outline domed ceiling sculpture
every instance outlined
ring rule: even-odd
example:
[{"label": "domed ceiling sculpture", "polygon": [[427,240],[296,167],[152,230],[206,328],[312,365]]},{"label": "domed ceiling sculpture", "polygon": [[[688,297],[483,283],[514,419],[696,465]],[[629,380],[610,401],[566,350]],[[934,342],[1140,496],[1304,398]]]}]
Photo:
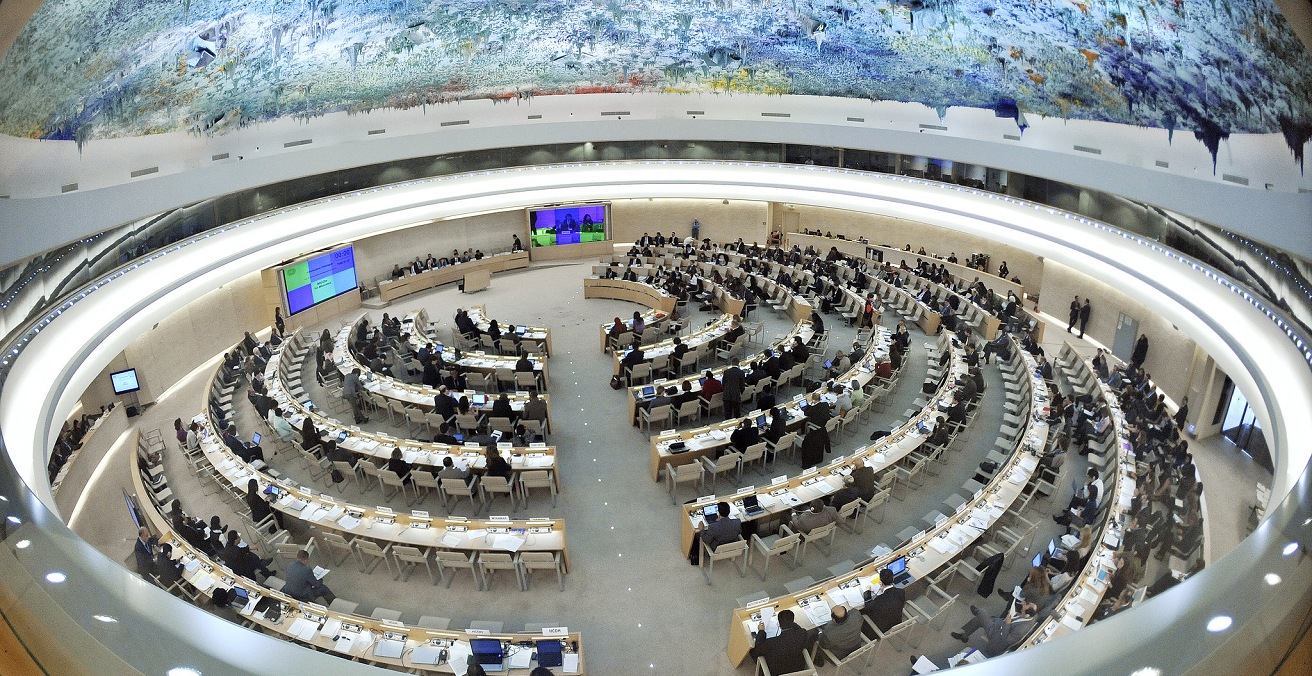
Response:
[{"label": "domed ceiling sculpture", "polygon": [[518,100],[552,94],[622,92],[801,94],[915,102],[943,111],[954,105],[990,109],[1021,124],[1037,116],[1103,121],[1194,132],[1213,149],[1229,133],[1284,133],[1297,157],[1312,131],[1312,58],[1269,0],[484,0],[47,0],[0,62],[0,132],[23,137],[84,140],[185,130],[212,135],[273,118],[447,103],[467,99]]}]

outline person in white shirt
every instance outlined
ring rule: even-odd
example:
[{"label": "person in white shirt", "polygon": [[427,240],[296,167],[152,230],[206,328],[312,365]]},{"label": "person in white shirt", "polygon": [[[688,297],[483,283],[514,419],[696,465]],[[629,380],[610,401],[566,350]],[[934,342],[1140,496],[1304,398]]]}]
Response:
[{"label": "person in white shirt", "polygon": [[844,415],[853,408],[852,398],[850,392],[841,384],[834,385],[836,397],[835,404],[839,415]]}]

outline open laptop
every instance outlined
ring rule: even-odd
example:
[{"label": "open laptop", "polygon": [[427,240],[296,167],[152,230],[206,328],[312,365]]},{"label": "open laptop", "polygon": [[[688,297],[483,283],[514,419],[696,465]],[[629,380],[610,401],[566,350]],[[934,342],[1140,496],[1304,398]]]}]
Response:
[{"label": "open laptop", "polygon": [[527,331],[527,327],[522,325],[516,325],[514,332],[519,335],[524,335]]},{"label": "open laptop", "polygon": [[537,651],[538,665],[541,667],[559,667],[563,666],[562,643],[557,640],[550,640],[537,642]]},{"label": "open laptop", "polygon": [[654,386],[644,386],[638,395],[640,399],[647,400],[655,398],[655,391]]},{"label": "open laptop", "polygon": [[477,662],[487,672],[504,670],[504,653],[501,641],[497,639],[470,639],[471,651]]},{"label": "open laptop", "polygon": [[262,439],[262,435],[259,433],[254,433],[251,444],[253,446],[258,446]]},{"label": "open laptop", "polygon": [[763,512],[764,508],[760,506],[758,496],[754,494],[744,497],[743,502],[743,506],[745,513],[749,516],[754,516]]},{"label": "open laptop", "polygon": [[1032,560],[1032,567],[1042,567],[1043,563],[1043,553],[1041,552],[1036,554]]},{"label": "open laptop", "polygon": [[907,569],[907,558],[905,556],[897,558],[888,564],[887,569],[893,574],[894,578],[893,584],[900,588],[904,587],[913,581],[911,575]]},{"label": "open laptop", "polygon": [[471,401],[474,406],[482,406],[486,404],[487,400],[487,395],[477,394],[472,397]]}]

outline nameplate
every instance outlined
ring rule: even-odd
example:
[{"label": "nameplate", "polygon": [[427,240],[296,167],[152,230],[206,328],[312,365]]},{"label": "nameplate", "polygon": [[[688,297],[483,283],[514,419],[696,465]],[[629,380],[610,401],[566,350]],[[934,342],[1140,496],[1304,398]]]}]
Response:
[{"label": "nameplate", "polygon": [[478,629],[474,629],[466,629],[465,633],[472,635],[490,635],[491,632],[488,630]]},{"label": "nameplate", "polygon": [[568,635],[568,627],[546,627],[542,629],[542,634],[545,636],[559,636],[563,637]]}]

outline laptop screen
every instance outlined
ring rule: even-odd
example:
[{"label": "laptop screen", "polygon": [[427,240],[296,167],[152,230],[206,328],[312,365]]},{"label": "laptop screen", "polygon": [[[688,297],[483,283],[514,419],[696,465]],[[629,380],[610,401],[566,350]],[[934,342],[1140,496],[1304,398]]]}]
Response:
[{"label": "laptop screen", "polygon": [[641,391],[641,396],[645,398],[650,398],[654,397],[654,386],[645,386]]},{"label": "laptop screen", "polygon": [[259,445],[261,441],[262,435],[258,433],[253,433],[252,444],[255,445]]},{"label": "laptop screen", "polygon": [[1042,567],[1043,556],[1043,552],[1039,552],[1032,560],[1032,567]]},{"label": "laptop screen", "polygon": [[714,504],[703,506],[703,515],[705,516],[718,515],[718,506]]},{"label": "laptop screen", "polygon": [[560,641],[549,640],[537,643],[538,661],[539,666],[544,667],[558,667],[563,665],[562,649],[562,645]]},{"label": "laptop screen", "polygon": [[889,563],[887,567],[889,571],[895,575],[897,575],[905,571],[906,567],[906,557],[900,557]]},{"label": "laptop screen", "polygon": [[524,335],[527,330],[527,326],[515,326],[515,333],[520,335]]},{"label": "laptop screen", "polygon": [[751,511],[759,508],[759,498],[755,495],[749,495],[744,498],[743,505],[745,509]]},{"label": "laptop screen", "polygon": [[464,438],[464,434],[453,434],[452,436],[456,441],[458,443],[463,443]]},{"label": "laptop screen", "polygon": [[477,659],[480,664],[496,664],[502,662],[502,645],[500,639],[471,639],[470,642],[471,651]]},{"label": "laptop screen", "polygon": [[485,404],[487,400],[487,396],[485,395],[478,394],[472,396],[472,404],[476,406],[481,406]]},{"label": "laptop screen", "polygon": [[1055,544],[1055,540],[1050,539],[1047,547],[1047,551],[1050,556],[1055,554],[1056,548]]},{"label": "laptop screen", "polygon": [[763,414],[756,418],[756,423],[758,427],[765,427],[767,423],[767,415]]}]

